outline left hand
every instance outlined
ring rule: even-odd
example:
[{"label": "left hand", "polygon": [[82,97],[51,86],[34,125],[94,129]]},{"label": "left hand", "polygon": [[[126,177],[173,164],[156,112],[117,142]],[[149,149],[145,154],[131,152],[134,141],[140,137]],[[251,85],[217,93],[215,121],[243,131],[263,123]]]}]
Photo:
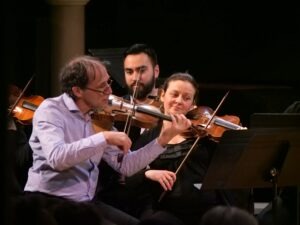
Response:
[{"label": "left hand", "polygon": [[185,117],[185,115],[181,114],[177,114],[175,115],[171,115],[172,121],[173,122],[165,121],[163,122],[163,126],[159,137],[158,138],[158,143],[163,146],[165,146],[171,139],[177,135],[182,133],[188,129],[192,124],[190,120]]}]

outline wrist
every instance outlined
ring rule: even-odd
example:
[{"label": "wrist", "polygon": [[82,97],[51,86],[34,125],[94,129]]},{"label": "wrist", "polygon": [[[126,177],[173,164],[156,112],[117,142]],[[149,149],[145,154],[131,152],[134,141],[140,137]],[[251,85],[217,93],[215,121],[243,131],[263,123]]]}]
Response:
[{"label": "wrist", "polygon": [[159,143],[164,149],[168,143],[172,138],[171,136],[164,133],[160,133],[162,134],[157,138],[158,145]]}]

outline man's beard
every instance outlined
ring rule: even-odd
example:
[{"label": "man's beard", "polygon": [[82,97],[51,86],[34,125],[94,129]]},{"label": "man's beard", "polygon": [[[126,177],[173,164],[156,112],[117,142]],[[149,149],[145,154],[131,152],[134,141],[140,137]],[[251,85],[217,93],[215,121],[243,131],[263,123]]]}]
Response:
[{"label": "man's beard", "polygon": [[[152,90],[155,86],[155,78],[153,74],[152,78],[149,83],[144,84],[140,84],[140,86],[138,86],[135,98],[141,100],[145,99],[146,98],[148,94],[150,94]],[[130,94],[130,95],[134,95],[133,94],[135,87],[129,86],[131,87],[127,87]]]}]

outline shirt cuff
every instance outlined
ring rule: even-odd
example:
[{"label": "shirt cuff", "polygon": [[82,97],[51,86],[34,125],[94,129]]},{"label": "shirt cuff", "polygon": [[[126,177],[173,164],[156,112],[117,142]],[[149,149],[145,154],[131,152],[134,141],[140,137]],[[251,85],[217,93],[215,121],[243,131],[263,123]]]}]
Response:
[{"label": "shirt cuff", "polygon": [[107,145],[107,143],[105,138],[102,132],[95,134],[91,136],[90,135],[90,139],[94,146],[102,146]]}]

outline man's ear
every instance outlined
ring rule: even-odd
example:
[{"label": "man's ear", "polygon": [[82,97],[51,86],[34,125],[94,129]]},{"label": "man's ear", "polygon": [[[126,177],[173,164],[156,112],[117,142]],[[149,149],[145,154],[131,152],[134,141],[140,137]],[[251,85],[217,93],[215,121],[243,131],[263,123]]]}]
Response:
[{"label": "man's ear", "polygon": [[73,86],[72,89],[73,94],[78,98],[80,98],[82,96],[82,92],[83,90],[79,87],[77,86]]},{"label": "man's ear", "polygon": [[165,91],[163,90],[162,89],[160,96],[160,101],[163,102],[164,102]]},{"label": "man's ear", "polygon": [[155,79],[157,79],[159,75],[160,71],[158,63],[157,65],[155,65],[154,69],[154,73]]}]

